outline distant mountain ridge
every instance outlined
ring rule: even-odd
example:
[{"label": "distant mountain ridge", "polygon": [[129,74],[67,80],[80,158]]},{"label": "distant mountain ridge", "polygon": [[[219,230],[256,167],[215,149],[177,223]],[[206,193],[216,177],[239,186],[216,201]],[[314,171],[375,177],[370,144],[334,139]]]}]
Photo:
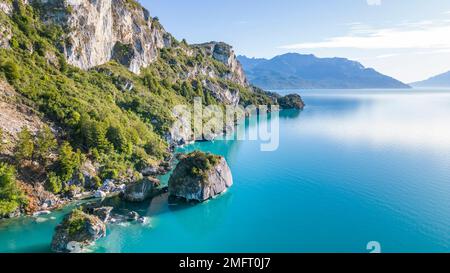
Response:
[{"label": "distant mountain ridge", "polygon": [[399,81],[393,78],[382,74],[371,68],[366,68],[358,62],[349,60],[344,58],[319,58],[313,55],[306,55],[294,53],[282,54],[271,59],[255,58],[249,58],[245,56],[237,56],[244,69],[250,82],[255,85],[267,89],[293,89],[297,88],[312,89],[354,89],[377,88],[410,88],[410,86]]},{"label": "distant mountain ridge", "polygon": [[416,87],[450,87],[450,71],[443,73],[432,77],[426,80],[413,83],[410,84],[411,86]]}]

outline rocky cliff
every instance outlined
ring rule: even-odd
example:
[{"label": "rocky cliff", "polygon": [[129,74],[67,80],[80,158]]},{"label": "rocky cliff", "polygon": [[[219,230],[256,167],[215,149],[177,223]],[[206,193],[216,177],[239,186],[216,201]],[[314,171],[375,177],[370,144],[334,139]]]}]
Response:
[{"label": "rocky cliff", "polygon": [[[0,24],[0,48],[9,48],[9,42],[12,37],[11,27],[7,24]],[[4,1],[0,1],[0,13],[2,12],[6,14],[6,15],[10,15],[11,14],[13,9],[12,4],[11,2],[6,1],[2,0]]]},{"label": "rocky cliff", "polygon": [[[133,0],[39,0],[33,0],[32,5],[40,8],[42,20],[47,23],[55,23],[64,27],[66,33],[62,45],[62,49],[69,63],[83,69],[88,69],[114,60],[128,67],[130,71],[139,74],[142,68],[146,67],[158,58],[160,49],[173,47],[174,38],[164,29],[156,18],[152,18],[147,10]],[[210,42],[204,44],[196,45],[192,47],[202,49],[204,54],[222,63],[229,68],[229,72],[222,75],[216,75],[209,67],[199,66],[189,72],[189,76],[194,77],[201,75],[224,78],[248,88],[248,82],[241,66],[231,46],[220,42]],[[6,12],[11,13],[11,5],[4,2],[0,7]],[[193,50],[189,54],[199,54]]]},{"label": "rocky cliff", "polygon": [[12,3],[11,1],[0,1],[0,11],[2,11],[7,14],[11,14],[13,8]]},{"label": "rocky cliff", "polygon": [[63,25],[68,32],[63,45],[63,49],[69,63],[81,68],[86,69],[103,64],[113,59],[126,66],[134,73],[139,73],[142,67],[146,67],[158,57],[158,50],[171,44],[171,37],[161,26],[157,21],[151,18],[149,12],[137,3],[129,0],[64,0],[34,0],[33,4],[40,6],[43,12],[42,19],[47,22],[51,22]]},{"label": "rocky cliff", "polygon": [[221,42],[210,42],[193,46],[201,48],[205,50],[207,56],[209,56],[219,61],[225,65],[230,68],[231,73],[224,75],[225,78],[244,86],[248,87],[248,82],[245,74],[243,69],[234,52],[231,46],[225,43]]}]

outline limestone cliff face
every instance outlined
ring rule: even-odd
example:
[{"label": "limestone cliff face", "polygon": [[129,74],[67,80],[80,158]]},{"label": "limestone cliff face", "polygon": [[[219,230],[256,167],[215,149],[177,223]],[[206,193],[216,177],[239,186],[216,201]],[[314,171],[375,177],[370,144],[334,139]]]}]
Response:
[{"label": "limestone cliff face", "polygon": [[[12,36],[11,30],[10,26],[9,26],[5,24],[0,24],[0,48],[9,48],[9,42]],[[6,15],[10,15],[12,11],[13,8],[11,2],[0,0],[0,13],[5,13]]]},{"label": "limestone cliff face", "polygon": [[44,7],[43,20],[53,22],[64,25],[68,32],[63,49],[69,63],[81,68],[86,69],[103,64],[113,59],[126,66],[134,73],[139,73],[141,68],[150,65],[158,56],[158,50],[171,44],[171,37],[161,26],[157,21],[151,18],[149,12],[136,2],[127,0],[33,0]]},{"label": "limestone cliff face", "polygon": [[12,35],[10,27],[5,25],[0,25],[0,48],[9,48],[9,42],[12,37]]},{"label": "limestone cliff face", "polygon": [[246,87],[249,85],[246,77],[243,68],[238,60],[236,55],[231,46],[225,43],[221,42],[210,42],[205,44],[195,45],[201,48],[204,48],[207,55],[224,64],[230,69],[231,73],[225,75],[225,78]]},{"label": "limestone cliff face", "polygon": [[[133,72],[138,74],[142,68],[146,67],[158,58],[159,50],[166,47],[172,47],[173,39],[171,35],[167,33],[157,20],[151,18],[149,12],[138,3],[133,0],[33,0],[33,4],[39,4],[43,12],[42,17],[44,21],[56,23],[64,26],[67,31],[64,43],[63,50],[67,58],[68,62],[83,69],[88,69],[105,63],[111,60],[115,60],[129,68]],[[231,72],[224,75],[217,75],[208,67],[197,67],[191,71],[186,71],[186,78],[202,75],[211,78],[224,78],[248,88],[248,82],[242,67],[230,45],[220,42],[210,42],[191,47],[192,55],[196,48],[201,48],[206,55],[224,64]],[[4,9],[10,12],[10,8],[5,5]],[[236,100],[225,101],[234,104]],[[229,93],[224,97],[230,97]]]},{"label": "limestone cliff face", "polygon": [[12,3],[7,1],[2,0],[1,2],[0,0],[0,12],[3,12],[9,15],[10,14],[11,14],[13,7],[12,8]]}]

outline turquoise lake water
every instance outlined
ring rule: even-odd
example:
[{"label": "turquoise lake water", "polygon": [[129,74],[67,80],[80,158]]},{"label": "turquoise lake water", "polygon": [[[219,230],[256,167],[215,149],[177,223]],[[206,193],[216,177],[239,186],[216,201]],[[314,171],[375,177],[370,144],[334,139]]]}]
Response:
[{"label": "turquoise lake water", "polygon": [[[149,224],[109,225],[107,237],[100,240],[91,250],[97,252],[366,252],[367,242],[378,241],[383,252],[450,252],[450,92],[425,90],[421,91],[404,90],[362,91],[317,90],[300,92],[307,105],[303,112],[284,111],[279,116],[280,132],[279,148],[273,152],[260,152],[260,141],[219,141],[195,144],[180,150],[187,151],[198,149],[224,155],[228,161],[234,177],[234,186],[220,197],[195,206],[169,207],[164,196],[138,205],[118,204],[125,208],[133,209],[149,218]],[[69,208],[43,217],[0,221],[0,252],[48,252],[54,228]],[[253,118],[245,123],[245,131],[257,130],[258,121]]]}]

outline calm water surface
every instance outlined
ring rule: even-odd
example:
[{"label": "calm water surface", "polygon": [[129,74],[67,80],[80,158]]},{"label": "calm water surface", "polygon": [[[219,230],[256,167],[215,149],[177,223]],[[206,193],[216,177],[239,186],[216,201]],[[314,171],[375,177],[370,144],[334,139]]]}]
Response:
[{"label": "calm water surface", "polygon": [[[148,217],[149,223],[144,225],[134,224],[108,226],[108,236],[100,240],[92,250],[96,252],[367,252],[366,246],[369,241],[379,241],[384,252],[450,252],[450,92],[425,90],[419,91],[360,91],[300,91],[307,105],[303,112],[285,111],[280,114],[280,147],[274,152],[261,152],[259,141],[219,141],[195,144],[180,150],[184,152],[199,149],[223,155],[228,161],[234,175],[235,185],[224,195],[197,206],[169,207],[164,197],[137,205],[118,204],[125,208],[133,209]],[[68,209],[39,218],[23,218],[16,220],[0,221],[0,252],[48,252],[54,228]],[[256,130],[257,120],[253,119],[242,125],[247,131]]]}]

